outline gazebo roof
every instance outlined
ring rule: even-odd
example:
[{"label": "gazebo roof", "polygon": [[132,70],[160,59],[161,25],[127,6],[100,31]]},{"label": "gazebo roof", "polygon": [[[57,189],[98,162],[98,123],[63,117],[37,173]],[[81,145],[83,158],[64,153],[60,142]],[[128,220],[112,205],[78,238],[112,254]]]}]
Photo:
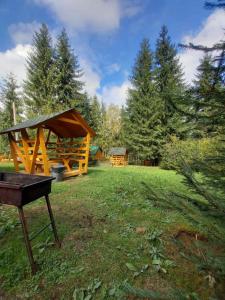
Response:
[{"label": "gazebo roof", "polygon": [[56,134],[61,137],[69,138],[78,137],[84,137],[88,132],[92,136],[96,135],[95,134],[94,130],[90,128],[86,121],[82,117],[75,109],[71,109],[61,112],[54,113],[49,115],[45,115],[32,119],[26,121],[4,130],[0,132],[0,134],[7,134],[5,133],[20,131],[27,128],[34,129],[40,127],[44,128],[49,129]]},{"label": "gazebo roof", "polygon": [[110,155],[117,155],[121,156],[119,155],[123,156],[126,155],[127,151],[128,150],[124,147],[114,147],[110,149],[109,154]]}]

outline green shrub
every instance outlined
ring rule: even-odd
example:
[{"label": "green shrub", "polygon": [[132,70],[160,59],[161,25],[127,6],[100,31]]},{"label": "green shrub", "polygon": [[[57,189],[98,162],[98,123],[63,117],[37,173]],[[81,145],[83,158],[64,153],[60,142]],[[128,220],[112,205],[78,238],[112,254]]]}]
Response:
[{"label": "green shrub", "polygon": [[216,146],[218,143],[218,139],[214,138],[192,139],[187,140],[183,141],[174,136],[171,137],[171,142],[165,145],[162,151],[162,159],[160,165],[161,168],[166,169],[175,169],[179,168],[180,162],[181,160],[185,160],[186,163],[194,168],[194,161],[198,160],[199,161],[204,161],[207,157],[214,156],[216,152]]}]

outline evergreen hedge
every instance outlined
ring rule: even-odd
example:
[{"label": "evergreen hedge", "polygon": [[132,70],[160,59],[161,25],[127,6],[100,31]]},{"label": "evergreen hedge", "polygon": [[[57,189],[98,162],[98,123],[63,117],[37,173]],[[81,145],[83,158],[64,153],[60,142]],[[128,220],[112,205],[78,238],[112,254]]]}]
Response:
[{"label": "evergreen hedge", "polygon": [[190,165],[197,171],[198,171],[197,167],[193,165],[195,165],[195,160],[201,161],[205,161],[209,157],[215,156],[217,151],[216,146],[219,142],[217,138],[205,138],[199,139],[179,140],[177,137],[173,136],[170,143],[165,144],[162,151],[162,159],[160,165],[161,168],[165,169],[178,170],[180,165],[181,160],[183,160]]}]

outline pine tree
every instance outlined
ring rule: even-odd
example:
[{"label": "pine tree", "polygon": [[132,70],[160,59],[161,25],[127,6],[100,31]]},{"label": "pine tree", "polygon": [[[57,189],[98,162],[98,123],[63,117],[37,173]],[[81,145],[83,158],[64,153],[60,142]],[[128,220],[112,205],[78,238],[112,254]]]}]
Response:
[{"label": "pine tree", "polygon": [[32,49],[27,60],[27,78],[24,83],[24,87],[25,101],[27,107],[28,115],[39,115],[44,114],[50,112],[54,109],[53,92],[54,88],[53,77],[54,72],[53,67],[53,51],[51,39],[48,28],[45,24],[42,24],[40,30],[34,34],[33,41]]},{"label": "pine tree", "polygon": [[101,119],[100,126],[98,134],[95,138],[95,142],[100,146],[106,154],[109,149],[108,139],[109,135],[108,129],[106,125],[107,121],[107,113],[106,108],[104,102],[102,102],[101,105]]},{"label": "pine tree", "polygon": [[[221,41],[213,46],[209,47],[202,45],[196,45],[190,44],[186,47],[207,53],[212,53],[213,64],[211,71],[213,75],[211,83],[207,88],[207,100],[204,104],[204,110],[200,110],[196,112],[196,119],[201,120],[201,124],[210,125],[215,129],[214,132],[218,138],[218,143],[216,147],[217,150],[214,155],[208,157],[203,161],[196,160],[193,165],[189,165],[185,160],[181,160],[179,171],[184,177],[187,185],[199,195],[200,195],[208,201],[208,208],[217,212],[224,217],[225,211],[225,148],[224,144],[225,138],[225,41]],[[197,169],[202,175],[201,179],[196,175],[195,170]],[[207,68],[210,65],[206,64]],[[220,0],[218,4],[222,3]]]},{"label": "pine tree", "polygon": [[182,136],[185,128],[183,125],[184,121],[181,115],[177,113],[177,106],[180,101],[183,97],[184,90],[183,75],[181,65],[177,56],[177,50],[174,44],[172,44],[168,31],[167,26],[162,26],[162,28],[158,39],[156,45],[155,61],[156,65],[156,82],[159,94],[160,100],[162,102],[163,112],[163,119],[162,119],[165,129],[166,139],[170,135],[175,135]]},{"label": "pine tree", "polygon": [[209,108],[209,104],[211,97],[210,92],[214,79],[214,69],[212,56],[206,53],[204,57],[201,59],[200,64],[197,69],[196,79],[193,81],[194,85],[191,90],[192,94],[192,102],[191,102],[193,113],[194,111],[194,117],[192,121],[195,125],[194,137],[200,138],[203,137],[208,137],[213,134],[215,130],[213,124],[206,124],[206,117],[202,118],[201,116],[209,116],[212,112],[213,107]]},{"label": "pine tree", "polygon": [[[15,106],[16,112],[16,122],[20,122],[22,118],[21,116],[22,110],[22,101],[20,96],[19,98],[18,88],[18,84],[17,86],[16,80],[13,74],[9,74],[7,78],[3,80],[3,85],[1,89],[0,105],[1,107],[0,124],[1,130],[10,127],[14,125],[14,117],[13,106]],[[1,136],[1,151],[3,151],[8,148],[8,144],[7,137],[5,136]]]},{"label": "pine tree", "polygon": [[119,141],[120,139],[120,145],[122,146],[126,146],[127,142],[126,141],[126,134],[127,124],[128,120],[126,107],[122,106],[121,111],[121,127]]},{"label": "pine tree", "polygon": [[148,39],[144,39],[141,44],[140,49],[136,59],[131,78],[132,87],[129,91],[127,102],[127,113],[126,131],[127,133],[126,140],[130,150],[134,154],[139,156],[143,160],[147,159],[154,160],[158,160],[160,156],[160,152],[161,144],[163,143],[164,131],[162,124],[162,107],[157,94],[154,82],[153,69],[153,56],[151,52]]},{"label": "pine tree", "polygon": [[81,97],[80,96],[79,103],[77,100],[75,108],[80,112],[82,116],[87,122],[89,125],[91,122],[91,112],[90,97],[87,93],[86,91]]},{"label": "pine tree", "polygon": [[100,131],[101,126],[102,122],[102,115],[100,102],[99,102],[97,97],[95,96],[94,96],[91,101],[90,106],[91,104],[91,112],[90,110],[91,115],[90,126],[93,128],[97,135]]},{"label": "pine tree", "polygon": [[[200,125],[205,126],[209,128],[213,128],[213,134],[218,137],[218,142],[214,156],[206,157],[204,161],[200,161],[196,160],[193,167],[182,161],[179,172],[185,176],[186,182],[191,189],[205,198],[209,203],[210,208],[221,212],[225,213],[225,203],[224,199],[225,195],[225,149],[224,145],[225,137],[225,42],[216,45],[206,51],[216,50],[214,49],[220,50],[220,55],[216,55],[213,60],[216,62],[216,66],[212,69],[214,73],[214,78],[208,90],[207,101],[204,105],[204,109],[196,113],[196,119],[200,120]],[[194,172],[196,169],[203,174],[203,179],[199,180]]]},{"label": "pine tree", "polygon": [[105,125],[107,132],[107,144],[108,142],[107,148],[110,149],[111,147],[115,147],[120,146],[120,142],[119,140],[121,128],[121,110],[119,106],[114,104],[110,104],[107,108],[106,113]]},{"label": "pine tree", "polygon": [[82,91],[84,83],[80,79],[82,75],[77,56],[74,55],[73,51],[70,46],[68,37],[64,28],[58,38],[55,51],[55,62],[54,66],[55,70],[54,72],[55,94],[55,98],[57,110],[61,110],[79,106],[86,99],[83,95]]}]

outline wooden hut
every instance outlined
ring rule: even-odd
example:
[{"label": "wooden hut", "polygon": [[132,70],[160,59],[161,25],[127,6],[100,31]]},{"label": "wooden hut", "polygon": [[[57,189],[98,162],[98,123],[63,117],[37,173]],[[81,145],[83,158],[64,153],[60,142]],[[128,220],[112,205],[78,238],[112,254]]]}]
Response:
[{"label": "wooden hut", "polygon": [[104,154],[101,148],[101,147],[93,145],[90,146],[89,157],[89,166],[93,166],[98,164],[98,163],[104,159]]},{"label": "wooden hut", "polygon": [[101,148],[101,147],[93,145],[90,146],[89,159],[91,161],[96,161],[103,160],[104,158],[104,154]]},{"label": "wooden hut", "polygon": [[111,148],[109,152],[110,158],[110,159],[112,166],[124,166],[128,164],[128,153],[126,148],[122,147],[114,147],[116,148]]},{"label": "wooden hut", "polygon": [[[71,109],[66,111],[36,118],[16,125],[10,128],[3,130],[0,134],[8,134],[12,157],[14,162],[15,169],[18,173],[20,163],[24,166],[25,172],[31,174],[37,174],[50,175],[51,166],[58,163],[62,163],[66,168],[65,176],[72,176],[87,173],[90,142],[91,137],[95,135],[95,133],[77,111]],[[19,132],[17,140],[16,138],[15,132]],[[73,169],[76,164],[77,169]]]}]

